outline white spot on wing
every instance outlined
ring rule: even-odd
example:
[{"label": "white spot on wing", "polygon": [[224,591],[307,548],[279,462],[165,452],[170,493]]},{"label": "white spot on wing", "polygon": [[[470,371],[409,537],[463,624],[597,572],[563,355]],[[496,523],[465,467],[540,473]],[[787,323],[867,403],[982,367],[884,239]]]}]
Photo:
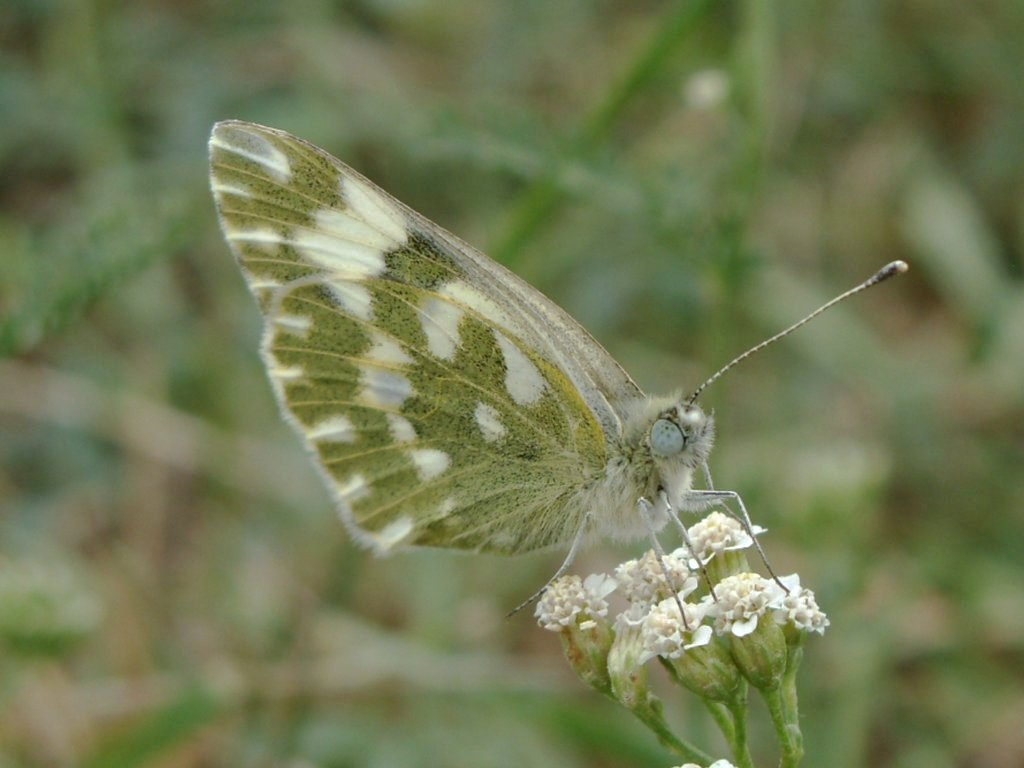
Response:
[{"label": "white spot on wing", "polygon": [[508,548],[513,546],[516,542],[516,536],[512,532],[498,530],[491,537],[491,544],[498,549]]},{"label": "white spot on wing", "polygon": [[485,441],[490,442],[494,442],[500,439],[505,435],[506,429],[505,425],[500,421],[500,417],[497,411],[491,406],[479,401],[474,412],[474,416],[477,424],[480,429]]},{"label": "white spot on wing", "polygon": [[251,193],[247,188],[236,183],[232,183],[214,180],[211,184],[212,191],[220,195],[224,195],[228,194],[243,197],[250,197]]},{"label": "white spot on wing", "polygon": [[[210,145],[225,150],[262,166],[271,177],[281,184],[288,184],[292,174],[289,161],[286,155],[272,144],[267,138],[239,127],[220,128],[210,139]],[[228,134],[229,138],[225,138],[223,134]]]},{"label": "white spot on wing", "polygon": [[390,247],[396,247],[405,244],[407,237],[405,217],[399,209],[379,191],[352,177],[343,177],[342,182],[342,193],[353,215],[365,223],[390,243]]},{"label": "white spot on wing", "polygon": [[371,542],[378,553],[384,553],[394,548],[407,539],[414,529],[413,519],[406,515],[396,519],[382,528],[379,532],[369,534]]},{"label": "white spot on wing", "polygon": [[315,442],[331,442],[354,443],[356,439],[356,431],[351,421],[343,415],[336,415],[323,420],[306,431],[306,437]]},{"label": "white spot on wing", "polygon": [[417,435],[413,426],[408,420],[399,414],[391,413],[387,413],[386,416],[393,439],[398,443],[410,442],[416,439]]},{"label": "white spot on wing", "polygon": [[441,450],[429,449],[417,449],[409,451],[409,456],[415,467],[421,481],[428,481],[444,473],[450,465],[450,456]]},{"label": "white spot on wing", "polygon": [[262,227],[248,227],[244,229],[225,229],[225,236],[233,244],[246,246],[250,253],[254,251],[258,253],[274,256],[280,252],[280,248],[286,241],[278,231]]},{"label": "white spot on wing", "polygon": [[275,366],[268,367],[268,371],[271,376],[278,381],[283,382],[289,382],[299,380],[305,377],[305,372],[303,368],[299,366]]},{"label": "white spot on wing", "polygon": [[456,280],[446,284],[438,291],[441,295],[451,299],[470,309],[496,325],[506,328],[514,327],[509,317],[496,302],[469,284]]},{"label": "white spot on wing", "polygon": [[358,319],[368,322],[372,320],[372,298],[368,289],[364,286],[344,280],[327,280],[326,285],[344,312]]},{"label": "white spot on wing", "polygon": [[360,401],[373,407],[384,408],[399,408],[412,393],[413,389],[411,382],[404,376],[395,372],[366,367],[361,370],[361,381],[362,387],[359,394]]},{"label": "white spot on wing", "polygon": [[545,382],[537,368],[519,348],[501,332],[495,330],[494,335],[505,359],[506,369],[505,385],[514,402],[519,405],[528,405],[537,401],[543,393],[545,388]]},{"label": "white spot on wing", "polygon": [[309,330],[312,324],[312,319],[304,315],[298,315],[280,314],[272,317],[274,324],[281,329],[290,333],[303,337],[307,336]]},{"label": "white spot on wing", "polygon": [[422,303],[420,319],[426,337],[428,349],[437,358],[449,361],[453,359],[459,342],[458,326],[464,312],[457,306],[449,302],[431,296]]},{"label": "white spot on wing", "polygon": [[315,214],[315,222],[312,228],[298,228],[289,238],[278,238],[293,246],[311,263],[320,266],[345,279],[360,280],[381,275],[385,270],[384,252],[397,245],[345,212],[332,209],[322,209]]},{"label": "white spot on wing", "polygon": [[369,495],[370,491],[363,474],[358,473],[337,485],[337,492],[340,498],[349,505]]},{"label": "white spot on wing", "polygon": [[406,365],[413,362],[412,358],[406,353],[398,341],[371,328],[373,345],[366,355],[368,359],[391,365]]}]

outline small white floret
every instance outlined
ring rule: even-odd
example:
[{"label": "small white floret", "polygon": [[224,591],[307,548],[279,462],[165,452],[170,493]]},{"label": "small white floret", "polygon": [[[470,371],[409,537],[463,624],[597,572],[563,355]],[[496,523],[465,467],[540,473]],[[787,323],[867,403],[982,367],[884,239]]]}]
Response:
[{"label": "small white floret", "polygon": [[617,588],[617,582],[612,578],[604,574],[592,574],[582,581],[578,575],[567,575],[561,577],[549,585],[538,602],[535,613],[540,626],[551,631],[558,631],[575,625],[582,629],[587,629],[596,625],[595,619],[607,617],[608,605],[606,598]]},{"label": "small white floret", "polygon": [[731,634],[736,637],[743,637],[752,633],[757,627],[759,619],[779,604],[786,592],[776,583],[757,574],[748,572],[736,574],[723,579],[714,586],[716,600],[712,600],[709,595],[704,598],[707,608],[707,615],[714,619],[715,632],[720,635]]},{"label": "small white floret", "polygon": [[673,597],[657,603],[645,617],[642,634],[643,650],[640,659],[641,664],[656,656],[673,659],[680,658],[687,650],[707,644],[713,636],[712,627],[702,623],[707,609],[705,604],[683,603],[684,621],[679,609],[679,604]]},{"label": "small white floret", "polygon": [[819,608],[814,593],[810,590],[800,586],[798,573],[779,578],[789,591],[778,599],[773,611],[775,622],[783,625],[788,624],[800,631],[822,634],[830,624],[826,614]]},{"label": "small white floret", "polygon": [[[688,540],[692,544],[694,553],[705,563],[718,553],[745,549],[753,545],[753,539],[737,519],[718,511],[714,511],[688,529]],[[766,530],[760,526],[754,525],[752,529],[755,535],[759,535]]]},{"label": "small white floret", "polygon": [[[674,594],[684,597],[694,591],[698,586],[698,581],[690,572],[685,551],[680,549],[665,556],[661,562],[654,550],[648,550],[641,558],[627,561],[616,567],[615,576],[621,587],[621,592],[631,603],[646,607],[658,602]],[[666,582],[666,571],[671,581],[671,589]]]}]

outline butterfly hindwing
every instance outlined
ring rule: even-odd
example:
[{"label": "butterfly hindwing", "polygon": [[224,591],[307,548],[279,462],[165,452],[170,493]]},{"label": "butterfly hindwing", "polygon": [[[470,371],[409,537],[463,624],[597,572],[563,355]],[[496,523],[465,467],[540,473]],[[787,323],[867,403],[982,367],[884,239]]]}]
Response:
[{"label": "butterfly hindwing", "polygon": [[[360,541],[382,551],[408,544],[516,553],[569,540],[580,526],[583,510],[572,502],[586,486],[600,482],[606,464],[608,434],[617,420],[603,390],[630,392],[634,385],[583,330],[543,296],[453,236],[410,210],[325,152],[282,132],[244,122],[218,123],[211,138],[211,182],[222,227],[265,317],[263,356],[279,403],[314,455],[346,521]],[[544,334],[544,325],[569,328],[553,341]]]}]

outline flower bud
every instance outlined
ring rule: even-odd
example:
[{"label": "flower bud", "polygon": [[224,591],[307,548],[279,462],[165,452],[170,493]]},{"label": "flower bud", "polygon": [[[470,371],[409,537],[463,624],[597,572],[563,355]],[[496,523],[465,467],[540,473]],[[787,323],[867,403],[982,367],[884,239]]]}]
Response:
[{"label": "flower bud", "polygon": [[707,608],[706,604],[684,603],[685,623],[675,599],[667,599],[652,608],[645,621],[643,634],[645,657],[659,656],[666,667],[679,684],[701,697],[715,701],[731,701],[742,683],[740,673],[727,650],[714,640],[712,628],[702,622]]},{"label": "flower bud", "polygon": [[560,634],[565,655],[572,668],[583,681],[600,692],[611,695],[611,682],[608,675],[608,655],[615,637],[611,623],[607,618],[608,604],[605,598],[618,587],[616,581],[604,574],[592,574],[584,580],[575,575],[563,576],[549,586],[539,601],[535,613],[541,627]]}]

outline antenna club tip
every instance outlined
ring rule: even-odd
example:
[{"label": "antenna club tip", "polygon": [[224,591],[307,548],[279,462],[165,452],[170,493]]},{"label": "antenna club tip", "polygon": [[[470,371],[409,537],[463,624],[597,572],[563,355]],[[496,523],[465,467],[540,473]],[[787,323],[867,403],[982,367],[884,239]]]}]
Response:
[{"label": "antenna club tip", "polygon": [[905,261],[897,260],[886,265],[870,279],[866,283],[864,287],[874,284],[892,277],[909,271],[909,266]]},{"label": "antenna club tip", "polygon": [[911,267],[905,261],[899,260],[901,261],[891,261],[879,270],[879,279],[884,280],[887,278],[891,278],[895,274],[901,274]]}]

